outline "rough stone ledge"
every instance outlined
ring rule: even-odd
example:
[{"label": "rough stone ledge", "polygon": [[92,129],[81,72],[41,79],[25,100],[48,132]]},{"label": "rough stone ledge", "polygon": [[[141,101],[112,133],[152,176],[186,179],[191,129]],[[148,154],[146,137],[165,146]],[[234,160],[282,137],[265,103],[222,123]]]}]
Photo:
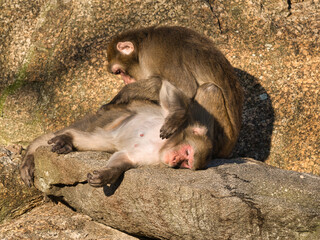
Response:
[{"label": "rough stone ledge", "polygon": [[320,177],[308,174],[278,169],[250,159],[213,160],[207,170],[197,171],[156,167],[144,167],[127,171],[122,178],[116,184],[102,188],[92,188],[86,182],[86,173],[95,169],[104,166],[110,154],[97,152],[75,152],[70,154],[58,156],[47,148],[41,148],[36,152],[35,159],[36,163],[35,182],[36,187],[48,195],[59,197],[73,208],[90,216],[95,220],[122,231],[132,234],[163,239],[319,239],[320,233]]}]

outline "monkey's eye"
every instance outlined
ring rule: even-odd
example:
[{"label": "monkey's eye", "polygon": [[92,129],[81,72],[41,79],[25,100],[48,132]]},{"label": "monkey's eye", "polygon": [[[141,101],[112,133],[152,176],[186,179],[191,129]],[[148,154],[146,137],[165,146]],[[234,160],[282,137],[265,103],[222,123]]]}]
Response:
[{"label": "monkey's eye", "polygon": [[115,72],[113,73],[116,75],[117,75],[121,74],[121,70],[119,69]]},{"label": "monkey's eye", "polygon": [[186,153],[187,156],[191,155],[190,154],[190,150],[188,148],[185,153]]}]

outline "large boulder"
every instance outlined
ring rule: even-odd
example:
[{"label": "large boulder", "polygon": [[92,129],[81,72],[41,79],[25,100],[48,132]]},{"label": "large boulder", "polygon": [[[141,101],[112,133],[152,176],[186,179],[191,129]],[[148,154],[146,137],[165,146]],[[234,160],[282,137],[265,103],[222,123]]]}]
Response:
[{"label": "large boulder", "polygon": [[169,1],[141,1],[135,0],[101,1],[42,0],[38,1],[0,1],[1,10],[0,17],[0,144],[18,143],[25,146],[38,135],[63,127],[88,112],[96,110],[100,105],[110,100],[122,86],[118,78],[112,76],[107,72],[106,47],[112,35],[127,29],[158,24],[188,26],[212,38],[227,57],[236,68],[245,91],[245,101],[242,133],[233,157],[250,157],[282,168],[320,174],[319,151],[319,111],[315,111],[319,106],[319,41],[319,0],[291,1],[282,0],[258,1],[211,1],[205,0]]},{"label": "large boulder", "polygon": [[61,239],[90,240],[97,239],[120,240],[137,240],[137,238],[131,236],[94,221],[89,216],[72,211],[71,209],[60,203],[57,204],[50,202],[35,208],[29,212],[15,219],[10,220],[0,224],[0,239],[5,240],[30,239],[39,239],[44,240]]},{"label": "large boulder", "polygon": [[207,170],[197,171],[171,169],[157,166],[134,169],[127,171],[119,181],[113,185],[100,188],[92,188],[86,181],[86,174],[92,170],[105,166],[109,154],[97,152],[73,153],[65,155],[58,155],[50,151],[50,148],[40,148],[36,153],[35,158],[36,168],[35,183],[36,187],[48,195],[65,202],[73,208],[90,216],[95,220],[117,229],[132,234],[163,239],[319,239],[320,233],[320,180],[319,176],[278,169],[254,160],[241,158],[227,160],[223,159],[212,161]]},{"label": "large boulder", "polygon": [[[17,144],[26,147],[34,138],[46,132],[62,128],[88,112],[95,111],[100,105],[109,101],[123,85],[118,78],[112,76],[107,72],[106,47],[111,36],[123,30],[158,24],[187,26],[194,29],[212,38],[236,69],[245,93],[245,100],[242,132],[233,157],[250,157],[281,168],[316,174],[320,174],[319,110],[319,62],[319,0],[291,1],[282,0],[258,1],[222,1],[200,0],[172,1],[141,1],[135,0],[101,1],[44,0],[34,1],[13,0],[0,2],[0,145]],[[20,159],[13,158],[12,151],[2,148],[0,155],[0,221],[19,215],[42,202],[41,194],[36,189],[28,189],[21,185],[17,169]],[[301,203],[291,211],[292,201],[282,202],[276,194],[269,199],[279,200],[280,210],[287,203],[289,208],[286,216],[274,221],[290,228],[299,237],[312,235],[312,230],[298,229],[295,218],[289,225],[279,223],[291,220],[291,214],[301,210],[302,217],[309,213],[307,204]],[[186,181],[194,174],[203,174],[210,179],[205,173],[215,174],[217,169],[227,167],[245,169],[249,163],[232,165],[224,165],[201,172],[186,172]],[[74,183],[76,189],[82,186],[97,192],[84,184],[75,184],[72,178],[68,182],[64,176],[64,183],[53,185],[46,180],[40,189],[45,189],[45,184],[58,187],[68,185],[65,189],[70,189]],[[244,203],[238,196],[228,197],[226,201],[238,200],[241,204],[230,205],[230,209],[240,214]],[[81,181],[85,181],[85,172],[94,167],[89,164],[90,156],[87,165],[82,162],[77,165],[81,171]],[[141,174],[124,181],[117,191],[124,189],[126,181],[140,180]],[[164,175],[173,170],[161,169],[154,172],[155,176]],[[309,181],[311,175],[300,174],[305,178],[298,178],[297,183]],[[179,226],[178,220],[171,216],[168,226]],[[301,176],[297,173],[277,170],[287,176]],[[140,169],[128,171],[126,177],[140,171],[154,171]],[[305,229],[313,229],[313,220],[303,223],[311,227]],[[57,171],[57,176],[61,176],[63,168],[54,167]],[[115,213],[122,210],[115,204],[112,208]],[[266,229],[269,225],[263,222],[258,229]],[[286,182],[280,181],[276,187],[287,186]],[[280,211],[276,203],[270,212]],[[229,214],[221,218],[227,224]],[[256,214],[252,214],[254,217],[252,223],[257,225]],[[83,159],[86,154],[74,155]],[[318,215],[318,204],[313,208]],[[284,191],[275,191],[289,197]],[[272,169],[252,164],[262,169]],[[246,179],[246,173],[242,173],[241,178]],[[185,171],[178,171],[176,178]],[[240,206],[239,210],[234,210],[233,206]],[[271,186],[276,180],[269,179]],[[232,188],[226,192],[233,195]],[[282,234],[277,226],[275,232]],[[230,196],[220,193],[216,196]],[[240,187],[233,191],[243,191]],[[192,222],[193,218],[183,220]],[[171,174],[166,180],[172,180]],[[150,207],[147,201],[142,203]],[[235,174],[233,181],[238,181]],[[146,190],[155,188],[147,186]],[[199,229],[204,228],[201,222]],[[76,170],[70,167],[70,172]],[[96,168],[98,163],[93,162]],[[226,175],[231,180],[232,176]]]}]

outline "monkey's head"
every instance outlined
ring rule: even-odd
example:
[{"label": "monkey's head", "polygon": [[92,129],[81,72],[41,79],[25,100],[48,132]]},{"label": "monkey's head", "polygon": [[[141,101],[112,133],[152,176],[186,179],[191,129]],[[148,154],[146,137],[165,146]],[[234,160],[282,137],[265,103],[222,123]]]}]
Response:
[{"label": "monkey's head", "polygon": [[207,128],[201,125],[195,124],[188,127],[179,133],[176,134],[169,138],[165,145],[164,145],[160,151],[160,158],[163,163],[171,167],[180,168],[186,168],[194,170],[203,169],[206,167],[208,161],[211,156],[212,148],[211,142],[207,136]]},{"label": "monkey's head", "polygon": [[112,41],[109,45],[107,55],[109,64],[108,65],[108,71],[112,73],[117,75],[121,75],[122,78],[125,84],[131,83],[136,81],[132,75],[133,71],[135,65],[138,65],[138,58],[136,48],[132,41],[115,41],[117,42]]},{"label": "monkey's head", "polygon": [[114,74],[121,75],[123,80],[124,80],[125,84],[128,84],[138,80],[140,71],[139,60],[139,45],[143,38],[145,38],[146,34],[144,31],[136,31],[134,30],[132,31],[125,32],[113,38],[113,40],[109,43],[107,51],[107,58],[109,63],[108,66],[108,71]]}]

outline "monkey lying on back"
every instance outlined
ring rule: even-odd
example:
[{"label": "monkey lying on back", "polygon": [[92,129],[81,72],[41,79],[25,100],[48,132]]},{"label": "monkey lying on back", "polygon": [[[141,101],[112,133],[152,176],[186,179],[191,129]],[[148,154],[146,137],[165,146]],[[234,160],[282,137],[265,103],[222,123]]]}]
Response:
[{"label": "monkey lying on back", "polygon": [[[166,81],[162,81],[162,86],[160,92],[160,106],[147,101],[136,100],[126,104],[115,105],[107,111],[99,112],[95,115],[91,115],[72,125],[55,133],[50,133],[42,136],[33,141],[28,148],[26,154],[23,159],[20,169],[21,176],[24,182],[29,186],[33,184],[34,164],[34,152],[40,146],[53,145],[52,151],[62,154],[68,153],[73,150],[86,151],[102,151],[115,152],[107,163],[105,168],[93,171],[87,175],[89,184],[94,187],[100,187],[105,185],[114,183],[122,173],[136,166],[157,164],[161,162],[171,167],[189,168],[194,170],[204,168],[212,150],[211,142],[207,136],[207,128],[192,120],[194,106],[182,92]],[[168,139],[161,139],[159,135],[160,129],[164,122],[165,117],[171,114],[172,111],[184,111],[189,108],[189,124],[182,130],[177,132]]]}]

